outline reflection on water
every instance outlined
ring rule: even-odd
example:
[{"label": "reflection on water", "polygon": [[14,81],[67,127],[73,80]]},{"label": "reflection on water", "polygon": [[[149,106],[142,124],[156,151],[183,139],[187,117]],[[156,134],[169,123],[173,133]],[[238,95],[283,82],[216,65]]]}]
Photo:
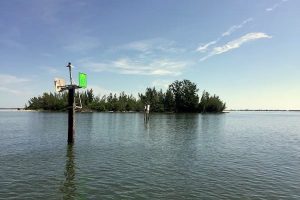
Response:
[{"label": "reflection on water", "polygon": [[65,176],[65,180],[61,188],[61,192],[63,193],[63,199],[68,200],[70,200],[75,199],[76,195],[76,187],[75,174],[76,176],[75,167],[76,169],[75,164],[74,159],[75,161],[75,156],[73,150],[73,144],[68,144],[67,147],[66,162],[65,166],[65,170],[64,174]]},{"label": "reflection on water", "polygon": [[145,130],[147,134],[148,135],[149,135],[150,129],[150,125],[149,120],[144,120],[144,124]]},{"label": "reflection on water", "polygon": [[221,130],[224,128],[226,116],[225,114],[204,114],[200,116],[201,120],[201,126],[202,132],[206,133],[212,131],[212,130],[216,132],[222,132]]},{"label": "reflection on water", "polygon": [[218,115],[182,114],[151,114],[150,120],[145,124],[143,113],[77,113],[76,118],[76,137],[74,146],[66,146],[67,130],[67,115],[63,113],[31,113],[19,112],[8,113],[0,112],[0,199],[135,199],[278,199],[299,199],[300,177],[299,167],[300,163],[299,151],[300,137],[300,113],[283,112],[236,112]]}]

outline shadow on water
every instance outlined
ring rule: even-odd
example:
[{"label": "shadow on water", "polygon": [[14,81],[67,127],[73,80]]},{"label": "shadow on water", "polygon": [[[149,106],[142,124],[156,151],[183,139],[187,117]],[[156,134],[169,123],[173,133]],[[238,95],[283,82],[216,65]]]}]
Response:
[{"label": "shadow on water", "polygon": [[65,177],[63,184],[60,189],[63,195],[63,199],[65,200],[69,200],[76,199],[76,189],[75,174],[76,176],[75,167],[75,161],[74,163],[75,158],[73,148],[73,144],[69,144],[67,147],[66,162],[64,175]]}]

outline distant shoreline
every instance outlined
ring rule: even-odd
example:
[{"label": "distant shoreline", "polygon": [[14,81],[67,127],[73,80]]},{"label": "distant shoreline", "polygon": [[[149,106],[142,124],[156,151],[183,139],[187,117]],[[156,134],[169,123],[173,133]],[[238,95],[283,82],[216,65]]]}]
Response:
[{"label": "distant shoreline", "polygon": [[277,109],[231,109],[229,110],[224,110],[226,111],[230,111],[228,112],[233,111],[248,111],[263,112],[270,112],[274,111],[272,112],[276,111],[291,112],[300,112],[300,110],[293,110]]},{"label": "distant shoreline", "polygon": [[26,109],[24,108],[0,108],[0,110],[14,110],[21,111]]},{"label": "distant shoreline", "polygon": [[[300,110],[292,110],[278,109],[272,110],[274,109],[228,109],[230,110],[225,110],[221,113],[236,112],[300,112]],[[24,108],[0,108],[0,111],[12,111],[31,112],[64,112],[66,111],[62,111],[44,110],[27,110]],[[140,112],[134,111],[104,111],[101,113],[138,113]],[[82,110],[81,113],[100,113],[102,112],[91,110]],[[164,113],[171,113],[169,112],[161,112]]]}]

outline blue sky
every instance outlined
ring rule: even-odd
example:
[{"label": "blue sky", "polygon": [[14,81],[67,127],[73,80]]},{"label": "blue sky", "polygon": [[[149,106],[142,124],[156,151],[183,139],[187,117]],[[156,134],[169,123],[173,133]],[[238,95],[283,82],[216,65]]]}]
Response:
[{"label": "blue sky", "polygon": [[198,84],[200,94],[204,89],[219,96],[226,102],[229,109],[300,109],[300,61],[299,57],[300,31],[300,0],[229,0],[225,1],[209,0],[182,1],[178,0],[153,0],[149,1],[139,0],[126,1],[102,0],[89,1],[61,0],[28,0],[2,0],[0,4],[0,107],[22,107],[29,98],[47,92],[54,91],[53,79],[58,77],[67,79],[68,72],[65,67],[70,60],[74,66],[74,77],[80,71],[87,73],[89,87],[93,88],[97,95],[124,91],[135,95],[139,92],[143,92],[148,85],[164,89],[175,80],[188,79]]}]

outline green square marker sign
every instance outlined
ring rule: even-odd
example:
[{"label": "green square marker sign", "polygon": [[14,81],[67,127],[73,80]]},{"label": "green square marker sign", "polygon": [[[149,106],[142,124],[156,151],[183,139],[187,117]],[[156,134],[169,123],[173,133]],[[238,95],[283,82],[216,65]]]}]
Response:
[{"label": "green square marker sign", "polygon": [[87,75],[84,73],[79,72],[79,87],[84,88],[88,87],[87,86]]}]

